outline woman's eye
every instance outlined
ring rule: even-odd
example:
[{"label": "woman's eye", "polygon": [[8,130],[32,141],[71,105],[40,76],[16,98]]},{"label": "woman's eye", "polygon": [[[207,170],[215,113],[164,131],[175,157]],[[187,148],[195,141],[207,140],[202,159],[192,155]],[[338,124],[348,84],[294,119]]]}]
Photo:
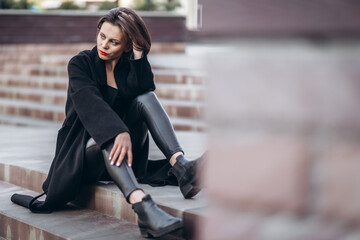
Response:
[{"label": "woman's eye", "polygon": [[101,34],[100,35],[101,39],[105,39],[105,36]]},{"label": "woman's eye", "polygon": [[110,42],[114,45],[117,45],[118,43],[114,41],[112,41]]}]

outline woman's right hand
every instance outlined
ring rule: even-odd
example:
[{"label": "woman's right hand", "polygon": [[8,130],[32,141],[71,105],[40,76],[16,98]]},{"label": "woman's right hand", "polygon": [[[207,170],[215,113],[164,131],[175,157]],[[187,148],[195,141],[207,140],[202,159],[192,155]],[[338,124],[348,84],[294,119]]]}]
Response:
[{"label": "woman's right hand", "polygon": [[116,166],[120,166],[122,162],[126,155],[127,155],[128,162],[127,163],[129,167],[131,167],[133,158],[132,153],[132,147],[130,135],[128,132],[124,132],[117,135],[114,141],[114,144],[109,156],[109,160],[111,161],[111,165],[117,164],[116,165]]}]

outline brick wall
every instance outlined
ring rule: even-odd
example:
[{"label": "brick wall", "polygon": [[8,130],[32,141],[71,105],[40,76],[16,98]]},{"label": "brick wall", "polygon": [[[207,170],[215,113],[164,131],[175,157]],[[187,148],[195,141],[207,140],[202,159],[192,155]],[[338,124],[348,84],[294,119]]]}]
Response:
[{"label": "brick wall", "polygon": [[332,39],[322,43],[296,39],[279,39],[259,39],[237,40],[235,44],[230,44],[229,50],[214,54],[209,53],[206,57],[208,78],[207,107],[206,117],[209,128],[209,157],[203,176],[209,203],[208,215],[198,224],[198,239],[216,240],[262,239],[266,240],[321,239],[331,240],[344,239],[360,239],[360,173],[360,112],[358,106],[360,99],[360,42],[356,39],[350,40]]},{"label": "brick wall", "polygon": [[[0,10],[0,26],[1,32],[0,39],[0,43],[73,43],[94,42],[96,39],[96,28],[98,19],[108,12],[104,11],[99,12],[73,11],[56,11],[37,13],[29,11]],[[139,13],[143,18],[148,27],[154,42],[184,42],[187,38],[188,33],[185,24],[185,17],[183,16],[170,13],[144,13]]]}]

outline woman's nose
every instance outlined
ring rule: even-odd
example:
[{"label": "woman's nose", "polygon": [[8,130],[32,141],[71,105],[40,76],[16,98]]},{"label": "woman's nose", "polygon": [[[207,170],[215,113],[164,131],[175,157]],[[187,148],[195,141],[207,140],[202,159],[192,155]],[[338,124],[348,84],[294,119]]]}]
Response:
[{"label": "woman's nose", "polygon": [[102,43],[102,47],[105,48],[109,47],[108,46],[107,41],[103,41]]}]

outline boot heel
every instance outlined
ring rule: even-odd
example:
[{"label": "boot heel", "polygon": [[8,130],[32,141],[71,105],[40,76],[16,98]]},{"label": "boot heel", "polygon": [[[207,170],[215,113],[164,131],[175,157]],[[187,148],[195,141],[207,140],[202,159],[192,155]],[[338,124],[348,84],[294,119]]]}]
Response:
[{"label": "boot heel", "polygon": [[182,193],[185,198],[191,198],[193,194],[192,195],[193,189],[193,185],[190,183],[187,184],[182,186],[180,190],[181,190]]},{"label": "boot heel", "polygon": [[140,232],[142,237],[149,238],[152,236],[148,233],[146,228],[140,228]]}]

